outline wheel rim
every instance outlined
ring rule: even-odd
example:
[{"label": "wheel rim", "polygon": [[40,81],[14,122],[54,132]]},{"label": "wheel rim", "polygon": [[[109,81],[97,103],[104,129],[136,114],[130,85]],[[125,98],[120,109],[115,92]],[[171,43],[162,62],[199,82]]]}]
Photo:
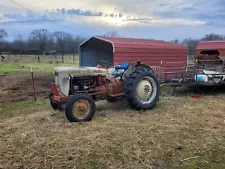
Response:
[{"label": "wheel rim", "polygon": [[138,100],[142,102],[144,104],[148,104],[152,102],[156,96],[157,91],[157,87],[156,83],[154,79],[150,77],[145,77],[140,80],[141,81],[137,84],[136,91]]},{"label": "wheel rim", "polygon": [[88,100],[79,100],[76,102],[75,103],[73,107],[73,113],[75,117],[81,120],[85,118],[88,114],[90,111],[90,104]]}]

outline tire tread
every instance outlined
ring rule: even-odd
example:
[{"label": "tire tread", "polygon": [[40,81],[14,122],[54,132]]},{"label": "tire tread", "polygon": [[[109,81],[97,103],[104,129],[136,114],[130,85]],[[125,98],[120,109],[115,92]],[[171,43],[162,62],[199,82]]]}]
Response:
[{"label": "tire tread", "polygon": [[[131,73],[130,77],[127,78],[124,86],[125,88],[125,97],[129,105],[132,109],[139,110],[145,110],[154,108],[159,97],[159,83],[157,78],[154,73],[154,72],[146,70],[147,69],[141,68],[139,68],[137,69]],[[146,76],[144,75],[150,76],[156,81],[157,87],[157,93],[155,98],[153,102],[154,103],[147,107],[150,107],[148,108],[144,107],[133,97],[136,93],[134,94],[133,92],[137,91],[132,89],[136,82],[135,79],[139,79],[143,77],[141,76]]]}]

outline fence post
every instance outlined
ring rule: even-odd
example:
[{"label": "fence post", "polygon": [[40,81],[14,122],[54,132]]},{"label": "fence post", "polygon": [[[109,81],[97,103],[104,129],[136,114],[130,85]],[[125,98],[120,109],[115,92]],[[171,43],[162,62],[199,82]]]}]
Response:
[{"label": "fence post", "polygon": [[160,75],[160,80],[162,77],[163,71],[162,73],[163,67],[163,60],[161,60],[161,66]]},{"label": "fence post", "polygon": [[31,66],[31,74],[32,80],[33,90],[34,100],[36,100],[36,91],[34,81],[33,68]]}]

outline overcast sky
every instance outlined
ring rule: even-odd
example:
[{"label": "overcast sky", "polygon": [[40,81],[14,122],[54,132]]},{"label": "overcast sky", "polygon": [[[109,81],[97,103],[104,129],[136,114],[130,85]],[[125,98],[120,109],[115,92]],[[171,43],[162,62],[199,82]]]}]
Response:
[{"label": "overcast sky", "polygon": [[0,28],[4,28],[8,33],[10,39],[20,34],[24,37],[28,36],[31,30],[35,29],[44,28],[52,32],[55,31],[64,31],[74,35],[91,36],[101,35],[109,31],[116,31],[121,36],[127,37],[150,38],[167,40],[180,39],[189,37],[194,38],[200,38],[208,33],[212,33],[225,34],[225,0],[170,0],[172,1],[166,0],[28,0],[0,0]]}]

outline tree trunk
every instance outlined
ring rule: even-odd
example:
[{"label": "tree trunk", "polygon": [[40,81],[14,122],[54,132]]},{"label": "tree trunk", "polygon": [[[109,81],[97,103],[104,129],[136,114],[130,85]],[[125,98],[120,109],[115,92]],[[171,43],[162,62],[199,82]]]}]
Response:
[{"label": "tree trunk", "polygon": [[40,62],[40,55],[38,53],[38,62]]},{"label": "tree trunk", "polygon": [[15,51],[15,60],[17,63],[17,53]]},{"label": "tree trunk", "polygon": [[64,63],[64,52],[62,52],[62,63]]},{"label": "tree trunk", "polygon": [[75,53],[73,51],[73,63],[75,63]]},{"label": "tree trunk", "polygon": [[57,56],[55,52],[55,62],[56,64],[57,62],[57,57],[56,56]]}]

